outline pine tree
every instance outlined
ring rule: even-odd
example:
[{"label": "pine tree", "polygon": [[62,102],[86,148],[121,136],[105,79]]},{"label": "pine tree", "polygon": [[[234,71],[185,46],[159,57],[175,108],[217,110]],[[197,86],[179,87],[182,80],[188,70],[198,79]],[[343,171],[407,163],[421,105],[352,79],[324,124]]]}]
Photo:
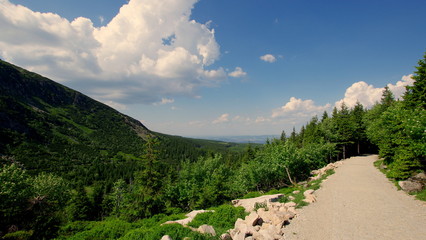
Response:
[{"label": "pine tree", "polygon": [[281,134],[280,139],[282,142],[286,142],[286,134],[284,130],[283,130]]},{"label": "pine tree", "polygon": [[419,106],[423,108],[424,109],[426,109],[426,54],[425,54],[423,59],[419,60],[418,65],[420,65],[416,67],[417,70],[414,75],[413,78],[415,81],[413,85],[414,86],[407,86],[406,89],[407,90],[404,96],[404,101],[406,105],[412,107]]},{"label": "pine tree", "polygon": [[366,141],[365,125],[363,121],[365,111],[363,106],[358,100],[354,108],[352,109],[351,114],[351,118],[352,122],[354,125],[354,130],[353,135],[355,142],[356,140],[357,148],[357,155],[361,154],[361,143],[365,141]]}]

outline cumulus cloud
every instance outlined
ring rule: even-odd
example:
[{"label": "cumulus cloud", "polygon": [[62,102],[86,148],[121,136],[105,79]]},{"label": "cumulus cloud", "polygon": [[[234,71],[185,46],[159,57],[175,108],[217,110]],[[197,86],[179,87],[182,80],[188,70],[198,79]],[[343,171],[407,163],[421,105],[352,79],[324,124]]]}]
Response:
[{"label": "cumulus cloud", "polygon": [[190,19],[191,11],[197,0],[131,0],[120,8],[119,13],[103,27],[94,27],[92,20],[80,17],[70,21],[56,14],[35,12],[23,6],[11,3],[7,0],[0,0],[0,58],[34,71],[78,89],[105,102],[110,101],[122,104],[139,102],[152,103],[161,101],[162,96],[184,95],[195,96],[198,88],[216,85],[226,77],[226,73],[222,68],[206,70],[219,58],[220,48],[215,39],[215,30],[209,28],[210,23],[202,24]]},{"label": "cumulus cloud", "polygon": [[226,114],[222,114],[221,116],[211,122],[214,124],[224,123],[229,121],[229,114],[225,113]]},{"label": "cumulus cloud", "polygon": [[[368,108],[373,106],[375,103],[380,102],[384,88],[377,88],[372,85],[370,85],[363,81],[352,84],[348,89],[347,87],[344,98],[336,102],[335,105],[336,107],[340,107],[343,102],[349,107],[354,107],[358,101],[364,106]],[[407,75],[402,77],[401,81],[399,81],[395,84],[389,84],[387,85],[397,99],[402,97],[405,92],[405,87],[408,85],[413,85],[414,80],[412,79],[412,75]]]},{"label": "cumulus cloud", "polygon": [[331,105],[327,104],[323,106],[319,106],[315,105],[314,101],[309,99],[308,100],[304,100],[293,97],[291,97],[289,101],[286,104],[279,108],[273,110],[272,113],[272,118],[295,116],[304,117],[311,116],[322,113],[323,112],[329,109]]},{"label": "cumulus cloud", "polygon": [[244,70],[240,67],[236,67],[234,71],[228,74],[230,76],[236,78],[243,77],[247,75],[247,73],[243,71]]},{"label": "cumulus cloud", "polygon": [[261,55],[260,59],[266,62],[272,63],[276,61],[276,57],[274,55],[270,54],[267,54],[262,56]]}]

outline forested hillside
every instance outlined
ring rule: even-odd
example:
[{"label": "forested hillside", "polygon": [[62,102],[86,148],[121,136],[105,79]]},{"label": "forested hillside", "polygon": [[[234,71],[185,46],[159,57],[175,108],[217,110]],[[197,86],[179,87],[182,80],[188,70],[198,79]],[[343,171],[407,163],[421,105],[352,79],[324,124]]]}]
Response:
[{"label": "forested hillside", "polygon": [[[196,209],[218,206],[245,195],[257,195],[271,190],[295,186],[310,176],[310,172],[336,160],[362,154],[379,152],[388,166],[390,178],[405,179],[415,172],[425,170],[426,140],[426,58],[420,61],[414,76],[416,83],[408,88],[402,100],[395,100],[391,91],[386,87],[381,101],[369,110],[359,103],[351,109],[344,104],[329,113],[325,112],[320,118],[316,116],[298,131],[294,130],[288,136],[284,131],[279,139],[270,139],[264,146],[246,145],[244,151],[238,150],[241,145],[183,138],[151,132],[137,121],[85,96],[37,75],[3,62],[0,66],[1,145],[0,198],[0,236],[10,239],[120,239],[146,239],[168,233],[177,236],[189,233],[180,226],[160,226],[167,220],[182,217],[181,213]],[[221,206],[217,218],[231,220],[239,216],[240,212],[228,206]],[[206,236],[197,236],[193,239],[210,239]]]}]

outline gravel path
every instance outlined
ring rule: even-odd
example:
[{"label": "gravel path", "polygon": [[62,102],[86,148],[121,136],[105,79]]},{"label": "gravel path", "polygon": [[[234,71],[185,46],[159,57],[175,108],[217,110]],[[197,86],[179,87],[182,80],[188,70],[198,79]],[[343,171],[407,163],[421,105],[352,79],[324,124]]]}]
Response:
[{"label": "gravel path", "polygon": [[415,240],[426,239],[426,203],[417,200],[401,191],[397,191],[396,187],[378,170],[373,166],[373,162],[378,159],[377,156],[355,157],[345,160],[342,166],[336,169],[336,173],[330,176],[315,193],[318,201],[299,210],[298,215],[286,228],[286,239],[320,240],[365,239],[407,240],[411,239]]}]

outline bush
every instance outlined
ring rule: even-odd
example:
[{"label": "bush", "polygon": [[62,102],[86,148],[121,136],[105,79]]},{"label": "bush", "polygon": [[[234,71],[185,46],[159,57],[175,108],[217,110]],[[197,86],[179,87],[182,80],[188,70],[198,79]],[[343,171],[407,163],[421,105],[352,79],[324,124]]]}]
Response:
[{"label": "bush", "polygon": [[151,228],[141,228],[133,230],[126,234],[124,237],[120,238],[120,240],[146,240],[161,239],[165,235],[169,235],[173,239],[183,239],[187,237],[194,240],[201,240],[218,239],[209,235],[204,235],[194,231],[179,224],[166,224],[164,225],[158,226]]},{"label": "bush", "polygon": [[244,219],[247,214],[243,207],[234,207],[230,205],[222,205],[216,208],[213,208],[214,212],[208,212],[202,213],[197,215],[189,225],[196,228],[204,224],[207,224],[213,226],[218,236],[223,233],[224,233],[228,230],[233,228],[236,220],[240,218]]}]

